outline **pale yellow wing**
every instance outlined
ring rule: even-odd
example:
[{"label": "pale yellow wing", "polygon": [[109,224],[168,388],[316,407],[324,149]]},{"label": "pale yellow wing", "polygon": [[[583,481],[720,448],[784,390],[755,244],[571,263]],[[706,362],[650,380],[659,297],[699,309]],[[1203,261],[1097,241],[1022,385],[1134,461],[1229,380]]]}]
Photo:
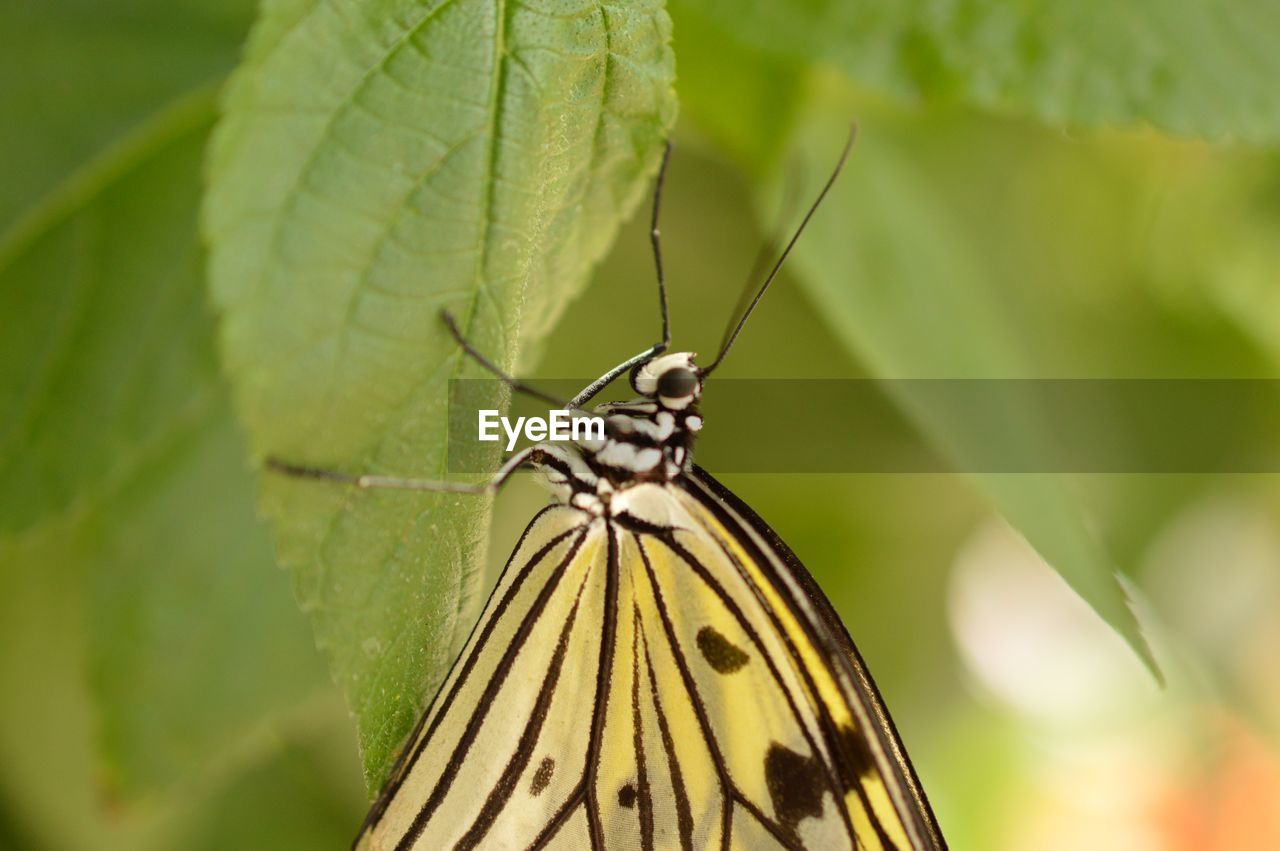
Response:
[{"label": "pale yellow wing", "polygon": [[873,687],[857,680],[862,666],[822,609],[786,558],[794,558],[725,502],[693,480],[684,486],[646,485],[628,492],[629,511],[606,521],[569,508],[550,508],[537,517],[518,546],[462,656],[421,723],[359,837],[360,849],[547,848],[646,851],[650,849],[935,849],[943,846]]},{"label": "pale yellow wing", "polygon": [[[581,721],[583,706],[592,704],[601,644],[608,537],[604,522],[589,524],[581,511],[553,506],[534,519],[512,557],[463,653],[406,747],[400,761],[366,821],[356,846],[364,850],[520,847],[530,844],[562,812],[581,784],[587,744]],[[512,837],[522,837],[520,845],[508,844]]]},{"label": "pale yellow wing", "polygon": [[[763,765],[767,788],[783,789],[782,784],[769,785],[769,767],[793,778],[783,799],[773,800],[775,817],[784,824],[798,816],[801,838],[835,824],[828,804],[839,795],[860,849],[945,849],[946,845],[896,731],[872,679],[833,608],[795,555],[754,512],[704,471],[697,469],[679,481],[678,502],[694,520],[689,531],[675,533],[673,558],[704,564],[707,570],[697,572],[705,585],[718,585],[744,636],[769,652],[771,677],[786,686],[790,702],[811,720],[814,743],[809,752],[782,742],[792,753],[785,759],[790,771],[782,771],[776,750],[774,762],[744,755],[745,767],[734,772],[744,777],[754,763]],[[805,839],[803,847],[832,847],[825,838],[815,844]],[[836,781],[818,782],[834,773]]]}]

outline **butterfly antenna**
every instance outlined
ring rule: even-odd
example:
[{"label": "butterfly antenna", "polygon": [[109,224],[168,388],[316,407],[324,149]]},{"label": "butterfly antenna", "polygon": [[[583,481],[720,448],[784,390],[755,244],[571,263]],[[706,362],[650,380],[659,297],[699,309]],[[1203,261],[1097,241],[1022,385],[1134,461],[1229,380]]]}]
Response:
[{"label": "butterfly antenna", "polygon": [[671,342],[669,311],[661,249],[659,222],[661,203],[667,170],[673,145],[667,140],[655,183],[652,206],[650,236],[656,270],[662,331],[662,340],[619,364],[583,388],[568,404],[570,408],[581,408],[614,380],[637,365],[648,361],[667,351]]},{"label": "butterfly antenna", "polygon": [[768,232],[767,238],[761,244],[745,278],[734,306],[717,347],[717,352],[724,349],[735,326],[736,320],[742,313],[756,288],[755,283],[765,274],[783,228],[794,215],[799,201],[800,190],[803,185],[803,162],[794,159],[788,169],[784,189],[773,225]]},{"label": "butterfly antenna", "polygon": [[661,249],[659,220],[661,203],[667,170],[673,146],[669,139],[666,144],[655,184],[651,216],[651,227],[650,236],[655,265],[658,289],[662,331],[662,342],[654,348],[654,354],[658,354],[670,347],[671,336],[668,301]]},{"label": "butterfly antenna", "polygon": [[717,368],[733,345],[745,324],[752,314],[775,279],[811,219],[831,189],[842,170],[856,138],[857,124],[850,126],[850,133],[834,169],[775,263],[730,334],[712,363],[700,371],[705,376]]}]

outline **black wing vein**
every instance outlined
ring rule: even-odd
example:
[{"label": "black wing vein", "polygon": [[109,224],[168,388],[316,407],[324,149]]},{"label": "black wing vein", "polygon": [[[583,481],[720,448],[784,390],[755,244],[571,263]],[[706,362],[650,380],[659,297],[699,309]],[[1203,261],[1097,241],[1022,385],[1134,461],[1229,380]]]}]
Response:
[{"label": "black wing vein", "polygon": [[[467,679],[483,648],[487,643],[493,629],[530,574],[546,557],[557,546],[577,529],[569,529],[546,542],[530,559],[513,581],[506,594],[500,599],[491,616],[481,621],[472,631],[480,630],[475,648],[471,648],[455,664],[461,667],[448,693],[436,697],[441,702],[439,710],[435,712],[435,700],[423,714],[407,740],[409,744],[362,826],[362,834],[378,823],[405,780],[411,772],[439,724]],[[526,530],[533,529],[540,517],[552,508],[548,507],[537,515]],[[520,549],[524,539],[523,535],[508,561],[508,567]],[[433,719],[425,734],[420,735],[428,718]],[[446,680],[453,676],[451,671]]]},{"label": "black wing vein", "polygon": [[[546,582],[529,608],[499,661],[479,701],[449,759],[426,801],[416,815],[409,829],[397,844],[396,851],[407,851],[421,835],[431,817],[445,798],[481,726],[494,702],[494,698],[505,681],[514,661],[585,538],[586,531],[582,530]],[[424,746],[429,734],[423,740]]]},{"label": "black wing vein", "polygon": [[641,627],[641,619],[638,605],[635,601],[634,574],[631,579],[633,605],[632,610],[633,621],[632,642],[632,687],[631,692],[633,735],[633,747],[636,754],[639,820],[641,832],[641,851],[654,851],[654,829],[652,793],[649,782],[644,742],[644,725],[640,702],[639,677],[639,643]]},{"label": "black wing vein", "polygon": [[[718,598],[758,650],[770,675],[777,684],[786,701],[789,710],[811,751],[821,761],[828,786],[849,836],[856,836],[847,808],[843,804],[841,783],[832,764],[836,751],[831,737],[824,736],[827,757],[824,758],[797,705],[791,691],[783,680],[774,660],[757,632],[724,588],[695,556],[671,536],[661,542],[673,551]],[[795,669],[799,672],[811,694],[817,695],[817,688],[802,661],[795,653],[794,649],[767,603],[751,585],[764,611],[792,654]],[[825,720],[824,728],[830,725],[825,713],[819,705],[816,711],[821,724]],[[733,560],[735,567],[743,574],[741,567]],[[744,575],[743,580],[749,582],[749,578]]]},{"label": "black wing vein", "polygon": [[607,558],[603,633],[597,672],[595,697],[587,752],[586,807],[593,851],[604,851],[604,839],[596,783],[601,755],[601,746],[608,703],[617,630],[619,566],[617,531],[611,526],[607,538],[608,553]]},{"label": "black wing vein", "polygon": [[648,644],[647,636],[641,622],[640,629],[642,642],[654,708],[669,770],[676,807],[677,819],[677,827],[683,851],[693,851],[693,825],[691,808],[675,746],[661,701]]},{"label": "black wing vein", "polygon": [[468,851],[477,847],[510,797],[529,762],[546,719],[567,651],[569,638],[576,620],[580,602],[590,574],[586,573],[579,588],[574,603],[567,617],[534,705],[516,748],[473,823],[455,845],[455,851]]},{"label": "black wing vein", "polygon": [[[841,796],[841,784],[855,792],[881,845],[889,851],[894,851],[897,847],[888,834],[870,801],[862,784],[856,776],[845,776],[842,783],[832,772],[847,772],[847,767],[842,762],[835,759],[835,755],[841,753],[835,724],[825,706],[815,697],[815,710],[828,753],[832,754],[833,765],[826,765],[833,784],[832,789],[838,801]],[[794,661],[796,669],[804,680],[807,689],[814,695],[818,694],[817,686],[809,670],[805,665],[792,639],[765,598],[761,590],[740,561],[717,535],[709,535],[758,601]],[[839,810],[846,823],[850,835],[857,841],[856,832],[853,828],[847,808],[840,805]],[[872,731],[862,730],[859,735],[870,735]]]}]

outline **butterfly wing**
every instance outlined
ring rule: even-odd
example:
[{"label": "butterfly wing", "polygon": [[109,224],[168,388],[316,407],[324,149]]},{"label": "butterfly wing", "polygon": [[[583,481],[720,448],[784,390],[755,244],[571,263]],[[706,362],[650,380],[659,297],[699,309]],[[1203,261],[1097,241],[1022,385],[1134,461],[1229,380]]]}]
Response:
[{"label": "butterfly wing", "polygon": [[536,516],[513,554],[462,654],[412,736],[364,825],[355,847],[371,851],[484,847],[487,836],[523,836],[530,843],[547,826],[580,786],[587,742],[578,723],[581,684],[593,682],[599,669],[608,543],[604,523],[589,524],[584,513],[556,505]]},{"label": "butterfly wing", "polygon": [[779,636],[786,649],[775,666],[792,665],[803,685],[793,699],[813,715],[829,750],[837,755],[834,764],[860,848],[946,849],[945,842],[874,681],[830,602],[791,550],[755,512],[700,467],[681,479],[682,501],[698,522],[698,530],[713,542],[706,560],[714,563],[716,549],[723,558],[719,568],[730,578],[722,581],[731,588],[736,577],[754,600],[741,608],[761,619],[756,632]]},{"label": "butterfly wing", "polygon": [[702,473],[679,485],[643,485],[628,492],[634,514],[604,521],[565,507],[550,508],[535,518],[513,555],[463,653],[414,734],[357,841],[361,849],[513,848],[620,849],[930,849],[943,847],[911,772],[877,696],[834,614],[790,553],[753,514]]}]

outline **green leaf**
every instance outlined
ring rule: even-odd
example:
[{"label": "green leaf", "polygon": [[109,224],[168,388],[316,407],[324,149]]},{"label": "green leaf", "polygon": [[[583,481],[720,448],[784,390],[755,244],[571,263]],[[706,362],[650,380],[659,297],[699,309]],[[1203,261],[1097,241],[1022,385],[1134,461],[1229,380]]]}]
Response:
[{"label": "green leaf", "polygon": [[18,216],[63,183],[68,175],[128,134],[162,106],[187,93],[213,84],[232,69],[252,16],[253,0],[113,0],[105,4],[72,0],[0,3],[0,109],[7,130],[0,135],[0,171],[4,179],[4,192],[0,194],[0,232],[8,228]]},{"label": "green leaf", "polygon": [[227,754],[254,750],[273,725],[293,726],[293,714],[331,686],[306,625],[290,598],[287,577],[274,565],[266,529],[254,513],[251,477],[243,464],[246,447],[223,397],[214,416],[191,433],[176,435],[173,449],[116,496],[110,509],[94,516],[85,529],[85,547],[95,555],[89,575],[91,684],[99,704],[98,737],[105,761],[98,775],[107,793],[135,798],[217,765]]},{"label": "green leaf", "polygon": [[1208,0],[1144,0],[1119,4],[1105,0],[1047,0],[1035,4],[996,0],[909,0],[905,2],[844,2],[840,0],[682,0],[738,39],[779,56],[834,63],[859,82],[905,95],[955,99],[1012,114],[1029,114],[1054,124],[1123,125],[1150,123],[1170,133],[1268,143],[1280,141],[1280,51],[1280,7],[1266,0],[1219,3]]},{"label": "green leaf", "polygon": [[[176,420],[198,422],[206,419],[213,405],[210,378],[217,373],[198,286],[200,254],[189,226],[199,195],[198,172],[190,170],[210,122],[212,100],[208,93],[172,108],[69,181],[0,243],[0,312],[11,318],[0,346],[0,531],[18,531],[129,478],[140,463],[163,448]],[[154,196],[145,193],[165,179],[181,179],[182,183]],[[134,226],[159,228],[154,241],[139,239]],[[158,152],[171,160],[156,164],[147,161]]]},{"label": "green leaf", "polygon": [[789,138],[799,104],[807,63],[801,59],[776,55],[738,42],[683,1],[670,3],[680,57],[680,70],[677,86],[683,113],[699,131],[731,156],[734,162],[757,178],[768,174]]},{"label": "green leaf", "polygon": [[[209,167],[211,187],[205,210],[214,298],[221,313],[222,357],[255,453],[321,467],[439,479],[446,475],[448,380],[477,371],[443,330],[439,311],[450,308],[473,343],[504,366],[527,361],[642,196],[674,114],[669,23],[660,3],[648,0],[605,6],[565,0],[524,3],[484,0],[267,2],[243,67],[228,92]],[[280,556],[295,572],[297,593],[356,716],[368,782],[375,787],[473,619],[488,501],[401,493],[355,493],[346,488],[266,476],[261,504],[273,521]]]},{"label": "green leaf", "polygon": [[348,847],[366,808],[358,765],[346,739],[347,718],[337,723],[327,723],[314,730],[304,741],[286,740],[279,745],[272,757],[255,766],[203,805],[184,831],[180,841],[169,846],[187,851],[224,851],[228,849],[267,849],[283,851]]},{"label": "green leaf", "polygon": [[[85,640],[83,601],[79,586],[59,569],[79,562],[81,555],[69,530],[52,524],[19,538],[0,537],[0,639],[6,652],[0,654],[0,689],[6,697],[0,704],[0,787],[17,828],[24,836],[40,839],[45,846],[64,848],[88,847],[98,804],[94,780],[91,703],[82,674]],[[102,847],[119,846],[100,833]]]},{"label": "green leaf", "polygon": [[204,774],[226,754],[250,747],[266,718],[320,688],[324,676],[253,511],[251,478],[217,371],[211,320],[204,306],[203,261],[195,230],[202,152],[213,117],[212,85],[232,67],[249,22],[250,2],[128,0],[105,4],[55,0],[0,8],[0,60],[7,132],[0,141],[0,168],[6,189],[0,208],[0,313],[7,319],[0,340],[0,549],[7,603],[4,645],[14,651],[3,673],[6,708],[2,780],[28,833],[55,847],[136,847],[163,806],[134,807],[137,798],[163,795],[177,781]]},{"label": "green leaf", "polygon": [[[42,630],[77,637],[88,673],[99,758],[92,773],[96,794],[126,804],[205,771],[219,756],[237,748],[273,713],[293,706],[322,687],[323,671],[281,574],[274,568],[266,532],[253,515],[252,479],[216,364],[212,319],[204,303],[203,256],[196,237],[202,158],[215,112],[209,93],[173,104],[72,180],[0,247],[0,308],[13,332],[0,341],[0,406],[5,424],[0,497],[13,554],[5,560],[4,573],[18,584],[48,574],[83,603],[83,619],[50,618]],[[32,725],[55,725],[48,735],[69,734],[56,719],[36,716],[5,730],[17,750],[36,736]],[[15,785],[61,794],[19,774]],[[3,763],[16,774],[33,764],[17,758]],[[44,653],[32,652],[28,664],[43,665]],[[40,633],[21,639],[39,647]]]},{"label": "green leaf", "polygon": [[[316,704],[321,714],[308,709],[305,724],[292,724],[291,742],[300,732],[317,742],[306,747],[304,764],[300,747],[288,746],[283,767],[272,755],[280,749],[279,736],[259,736],[252,751],[236,744],[235,753],[203,754],[204,776],[180,785],[174,794],[136,806],[110,795],[100,782],[102,766],[96,755],[94,700],[83,677],[92,640],[87,622],[90,603],[81,583],[67,581],[93,571],[98,541],[85,531],[96,525],[92,518],[68,517],[15,537],[0,538],[0,639],[7,652],[0,654],[0,778],[8,829],[22,838],[2,847],[99,851],[144,851],[200,847],[287,849],[333,847],[350,838],[358,821],[363,789],[352,789],[356,766],[335,699]],[[296,616],[283,573],[259,562],[270,582],[256,586],[239,582],[246,596],[261,594],[286,615]],[[251,652],[240,660],[250,674],[267,641],[286,651],[289,643],[257,632],[252,618],[238,623],[250,629]],[[250,823],[277,843],[265,839],[218,846],[207,843]],[[217,677],[206,680],[205,698],[213,708],[220,704],[218,689],[235,685]],[[195,672],[213,655],[208,646],[182,660]],[[288,840],[323,832],[328,840],[319,844]],[[285,799],[298,810],[254,807],[251,802],[282,804]],[[181,674],[168,658],[154,674]],[[263,787],[266,777],[285,782],[272,794]],[[246,775],[228,780],[228,773],[241,771],[246,759],[254,761]],[[295,623],[294,634],[307,641],[305,624]],[[223,627],[218,641],[225,642],[229,632]],[[336,723],[314,724],[330,716]]]},{"label": "green leaf", "polygon": [[[71,499],[109,480],[131,462],[110,442],[118,436],[92,416],[55,424],[41,419],[44,407],[68,403],[59,394],[79,394],[80,404],[128,431],[132,440],[143,445],[156,417],[148,405],[173,403],[181,393],[193,399],[198,389],[171,386],[187,366],[170,360],[190,357],[195,348],[146,362],[149,335],[113,322],[126,310],[142,311],[155,292],[135,285],[111,294],[117,301],[76,301],[74,264],[99,249],[103,263],[130,265],[129,271],[160,289],[165,281],[153,268],[181,261],[189,239],[170,245],[106,244],[88,224],[77,231],[63,227],[61,247],[18,255],[50,226],[49,218],[93,196],[145,146],[149,123],[165,112],[176,121],[184,98],[194,98],[207,116],[208,91],[233,65],[250,20],[251,0],[120,0],[102,5],[70,0],[0,5],[0,108],[11,131],[0,135],[0,263],[46,264],[14,272],[50,283],[0,292],[0,310],[28,318],[27,324],[8,323],[0,340],[0,532],[24,528],[46,512],[63,510]],[[68,372],[55,359],[71,337],[92,351]],[[135,386],[126,386],[112,377],[117,369],[141,369]],[[159,301],[153,311],[158,323],[172,306]]]},{"label": "green leaf", "polygon": [[[0,537],[0,639],[7,652],[0,654],[0,772],[0,790],[16,831],[29,841],[16,847],[137,851],[141,849],[187,847],[164,841],[211,780],[217,780],[263,748],[263,735],[246,744],[243,736],[230,736],[222,718],[207,730],[163,710],[176,687],[158,691],[143,681],[130,701],[155,701],[148,716],[163,725],[155,740],[176,749],[193,773],[174,789],[143,802],[120,798],[121,787],[103,781],[120,778],[117,762],[105,764],[99,755],[101,725],[110,727],[122,716],[90,689],[84,673],[103,652],[124,664],[127,654],[94,646],[104,638],[88,625],[95,602],[84,590],[84,578],[98,569],[93,527],[121,517],[105,510],[94,517],[68,517],[16,537]],[[222,674],[204,679],[199,692],[180,702],[185,708],[203,696],[206,716],[222,707],[221,688],[275,688],[258,680],[258,658],[269,641],[280,662],[299,643],[307,652],[305,624],[294,622],[291,640],[263,629],[255,612],[237,622],[246,632],[229,640],[225,625],[237,615],[218,604],[219,646],[205,642],[198,653],[179,658],[148,654],[153,679],[169,674],[188,684],[205,664],[218,664],[228,642],[243,669],[230,683]],[[244,582],[240,571],[232,570],[245,597],[261,595],[279,616],[294,614],[285,576],[260,560],[256,566],[267,581]],[[151,557],[147,564],[170,569],[151,584],[193,584],[189,573]],[[200,613],[187,609],[167,612],[174,621],[187,615],[199,631]],[[174,510],[198,511],[199,505],[173,505]],[[172,631],[160,638],[181,638]],[[306,665],[305,656],[293,660]]]},{"label": "green leaf", "polygon": [[[793,271],[819,305],[839,338],[879,378],[1033,378],[1042,376],[1028,338],[1025,320],[966,241],[935,186],[922,180],[897,154],[891,133],[863,132],[847,170],[796,249]],[[1155,671],[1155,663],[1118,577],[1117,565],[1096,532],[1082,499],[1065,476],[1044,473],[997,474],[988,472],[993,456],[1013,469],[1035,469],[1038,461],[1052,456],[1052,432],[1039,409],[996,396],[988,405],[974,406],[972,393],[941,394],[937,384],[894,383],[890,388],[902,407],[960,471],[968,471],[999,511]],[[810,122],[801,136],[800,146],[812,163],[830,161],[844,128],[829,122]]]}]

